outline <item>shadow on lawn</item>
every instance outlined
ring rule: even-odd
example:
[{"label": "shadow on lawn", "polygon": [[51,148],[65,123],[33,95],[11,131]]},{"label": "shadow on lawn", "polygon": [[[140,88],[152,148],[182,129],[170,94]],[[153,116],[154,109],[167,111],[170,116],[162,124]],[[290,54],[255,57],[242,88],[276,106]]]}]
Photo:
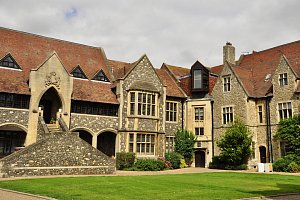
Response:
[{"label": "shadow on lawn", "polygon": [[[300,185],[296,184],[283,184],[277,183],[277,188],[275,188],[272,190],[266,190],[248,191],[249,192],[242,191],[240,192],[248,193],[258,197],[259,196],[267,196],[283,194],[292,193],[299,193],[300,195]],[[263,185],[262,186],[263,188]]]}]

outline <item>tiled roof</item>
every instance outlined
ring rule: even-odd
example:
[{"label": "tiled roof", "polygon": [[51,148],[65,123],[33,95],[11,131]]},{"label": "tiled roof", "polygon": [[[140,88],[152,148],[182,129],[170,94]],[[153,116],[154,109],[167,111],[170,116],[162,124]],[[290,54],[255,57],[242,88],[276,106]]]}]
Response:
[{"label": "tiled roof", "polygon": [[164,63],[167,68],[177,77],[179,77],[186,76],[190,74],[190,69],[177,66],[166,64]]},{"label": "tiled roof", "polygon": [[207,68],[210,72],[211,73],[216,75],[220,75],[220,73],[221,73],[223,69],[223,65],[219,65],[217,66],[212,67],[208,68]]},{"label": "tiled roof", "polygon": [[185,95],[180,89],[175,81],[166,70],[166,69],[161,68],[163,69],[155,69],[158,75],[162,82],[167,88],[166,87],[167,92],[167,96],[178,97],[185,97]]},{"label": "tiled roof", "polygon": [[136,63],[129,63],[113,60],[108,60],[108,65],[111,67],[112,71],[113,74],[116,80],[120,78],[123,78],[132,67],[134,67],[134,64]]},{"label": "tiled roof", "polygon": [[100,82],[96,81],[91,81],[76,79],[75,78],[73,83],[74,87],[74,91],[73,89],[72,99],[79,100],[94,102],[101,102],[105,103],[118,104],[118,102],[115,95],[112,91],[111,89],[113,85],[109,83]]},{"label": "tiled roof", "polygon": [[266,76],[269,74],[273,75],[276,69],[279,64],[280,58],[284,55],[295,72],[297,77],[300,78],[300,40],[295,42],[289,43],[259,52],[254,52],[248,55],[245,55],[238,66],[233,67],[234,71],[241,81],[243,85],[249,96],[254,97],[264,97],[268,92],[272,86],[270,81],[265,81]]},{"label": "tiled roof", "polygon": [[[27,33],[17,31],[3,28],[0,27],[0,59],[9,53],[10,53],[16,61],[21,67],[23,71],[19,71],[4,69],[1,70],[0,86],[0,92],[11,92],[25,94],[30,94],[27,82],[29,78],[30,70],[36,68],[46,60],[55,51],[60,58],[64,66],[69,73],[78,65],[80,65],[82,69],[90,81],[94,77],[94,75],[102,69],[110,81],[111,79],[110,74],[105,64],[105,58],[102,53],[102,49],[85,45],[65,41]],[[117,98],[110,95],[104,95],[100,98],[90,95],[88,100],[93,101],[110,102],[115,103]],[[78,93],[82,93],[82,95],[73,94],[73,96],[79,99],[85,100],[87,99],[83,94],[90,90],[82,90],[84,87],[74,83],[74,90]],[[110,94],[111,91],[109,87],[94,87],[94,93],[102,94],[105,93]],[[89,84],[93,87],[95,83],[85,80],[84,85]]]}]

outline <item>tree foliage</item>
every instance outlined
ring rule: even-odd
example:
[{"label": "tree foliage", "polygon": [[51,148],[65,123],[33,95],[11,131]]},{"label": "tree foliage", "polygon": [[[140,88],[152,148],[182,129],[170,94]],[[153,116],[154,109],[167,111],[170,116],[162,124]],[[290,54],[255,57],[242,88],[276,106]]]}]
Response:
[{"label": "tree foliage", "polygon": [[284,141],[285,141],[288,148],[286,150],[288,151],[285,153],[290,154],[295,154],[298,156],[300,156],[300,115],[296,115],[292,117],[284,120],[282,120],[280,121],[278,130],[276,135],[275,136],[275,137]]},{"label": "tree foliage", "polygon": [[175,136],[175,144],[174,149],[175,151],[183,156],[187,165],[190,165],[193,155],[194,151],[195,135],[191,132],[185,129],[180,129],[176,131]]},{"label": "tree foliage", "polygon": [[220,156],[222,157],[222,160],[226,161],[226,165],[233,166],[238,166],[243,164],[247,164],[247,162],[249,158],[252,153],[251,146],[252,140],[252,136],[250,132],[246,126],[242,121],[238,119],[233,123],[231,127],[226,130],[225,133],[217,143],[217,146],[220,148],[221,152]]}]

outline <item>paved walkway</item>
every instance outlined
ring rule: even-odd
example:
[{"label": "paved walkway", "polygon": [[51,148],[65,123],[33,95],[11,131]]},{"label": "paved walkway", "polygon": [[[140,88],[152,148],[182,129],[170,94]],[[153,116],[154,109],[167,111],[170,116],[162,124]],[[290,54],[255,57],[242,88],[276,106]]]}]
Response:
[{"label": "paved walkway", "polygon": [[[103,175],[106,176],[131,176],[152,175],[175,174],[199,173],[216,172],[227,172],[230,170],[219,170],[203,168],[196,168],[190,167],[192,168],[187,168],[174,170],[156,171],[121,171],[117,170],[115,174],[111,175]],[[52,199],[47,197],[37,196],[29,194],[17,192],[9,190],[1,189],[0,187],[0,199],[3,200],[48,200]],[[247,198],[243,200],[259,200],[257,199],[266,200],[300,200],[300,194],[291,194],[287,195],[284,195],[264,197],[251,198]],[[42,178],[46,178],[69,177],[84,177],[80,175],[69,175],[67,176],[52,176],[30,177],[26,177],[4,178],[0,178],[0,181],[9,180],[25,179]],[[270,174],[280,174],[287,175],[300,176],[300,173],[286,173],[274,172],[270,172]],[[256,173],[258,172],[247,170],[249,171],[231,171],[234,172],[241,172]],[[98,176],[100,175],[96,175],[94,176]]]}]

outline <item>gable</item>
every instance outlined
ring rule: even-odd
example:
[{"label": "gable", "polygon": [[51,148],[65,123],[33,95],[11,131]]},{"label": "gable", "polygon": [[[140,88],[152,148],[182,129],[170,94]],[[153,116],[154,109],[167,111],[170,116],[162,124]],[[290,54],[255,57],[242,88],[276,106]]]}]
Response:
[{"label": "gable", "polygon": [[72,73],[73,77],[84,79],[88,79],[87,78],[80,66],[78,64],[78,66],[73,69],[75,70],[72,70],[71,75]]},{"label": "gable", "polygon": [[0,60],[0,67],[15,69],[21,69],[21,68],[15,60],[11,55],[12,54],[7,54],[5,57]]},{"label": "gable", "polygon": [[109,80],[103,71],[104,70],[100,70],[94,77],[92,80],[98,81],[109,82]]}]

